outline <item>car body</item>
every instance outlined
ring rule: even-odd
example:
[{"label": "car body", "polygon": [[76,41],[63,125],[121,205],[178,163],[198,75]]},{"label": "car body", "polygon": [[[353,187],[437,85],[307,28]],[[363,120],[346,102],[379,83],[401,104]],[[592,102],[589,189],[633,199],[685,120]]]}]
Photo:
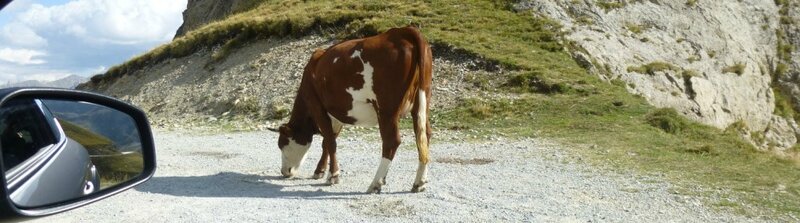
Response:
[{"label": "car body", "polygon": [[67,136],[54,115],[40,99],[20,98],[7,102],[0,112],[0,126],[4,127],[0,132],[2,138],[4,165],[11,199],[19,206],[32,207],[40,206],[59,201],[67,200],[84,196],[99,190],[99,175],[85,147],[73,139]]},{"label": "car body", "polygon": [[[31,149],[14,161],[11,155],[15,147],[8,143],[0,143],[0,164],[5,168],[4,179],[0,181],[0,221],[16,221],[55,214],[86,205],[120,193],[150,179],[155,171],[155,147],[148,119],[143,111],[127,103],[111,97],[77,90],[50,88],[0,88],[0,130],[7,128],[15,121],[23,121],[13,130],[8,132],[25,139]],[[7,109],[13,107],[28,113],[22,116],[15,116],[17,112]],[[87,109],[86,105],[102,107],[106,113],[93,109]],[[87,143],[87,135],[93,136],[95,144]],[[117,119],[110,119],[107,113],[116,113]],[[111,121],[125,119],[125,123]],[[3,137],[4,130],[0,135],[0,142]],[[105,141],[97,141],[105,136]]]}]

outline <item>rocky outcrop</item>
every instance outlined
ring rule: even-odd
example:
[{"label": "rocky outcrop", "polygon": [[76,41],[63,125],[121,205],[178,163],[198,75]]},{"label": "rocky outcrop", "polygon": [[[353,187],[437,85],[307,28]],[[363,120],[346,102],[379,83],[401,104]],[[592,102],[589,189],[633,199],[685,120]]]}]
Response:
[{"label": "rocky outcrop", "polygon": [[605,79],[618,79],[628,82],[628,91],[642,96],[657,107],[672,107],[694,120],[723,129],[736,122],[743,122],[747,127],[746,135],[751,136],[752,142],[761,148],[786,149],[797,143],[799,129],[793,119],[774,115],[775,100],[769,68],[774,66],[777,40],[775,30],[779,28],[778,8],[773,1],[625,1],[560,0],[556,1],[522,1],[515,6],[517,10],[529,10],[536,16],[543,16],[556,20],[562,24],[574,56],[587,69]]},{"label": "rocky outcrop", "polygon": [[190,31],[201,27],[206,24],[223,19],[230,15],[253,7],[254,1],[250,0],[224,0],[220,1],[216,0],[188,0],[188,4],[186,9],[183,13],[183,23],[176,32],[175,38],[182,36]]}]

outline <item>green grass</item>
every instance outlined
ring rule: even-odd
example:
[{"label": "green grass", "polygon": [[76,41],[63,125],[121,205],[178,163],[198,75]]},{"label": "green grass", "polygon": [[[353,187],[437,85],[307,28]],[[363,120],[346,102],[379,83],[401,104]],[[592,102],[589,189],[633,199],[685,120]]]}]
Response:
[{"label": "green grass", "polygon": [[792,118],[796,120],[800,119],[798,112],[794,108],[792,100],[789,96],[785,95],[782,90],[778,87],[772,87],[775,99],[775,109],[774,113],[782,117],[788,118]]},{"label": "green grass", "polygon": [[605,10],[605,12],[608,12],[612,10],[622,8],[626,6],[626,2],[616,1],[604,0],[601,0],[596,2],[596,4],[601,8]]},{"label": "green grass", "polygon": [[112,141],[106,137],[102,136],[71,122],[62,119],[58,119],[59,124],[61,125],[64,130],[65,134],[70,138],[74,140],[85,147],[90,155],[99,155],[119,153],[114,148]]},{"label": "green grass", "polygon": [[689,69],[685,70],[683,70],[682,73],[681,72],[683,78],[686,79],[693,77],[698,77],[699,75],[698,71]]},{"label": "green grass", "polygon": [[140,175],[143,170],[143,157],[141,153],[132,153],[128,154],[123,154],[110,156],[94,157],[91,158],[92,162],[96,165],[98,173],[100,176],[101,188],[106,188],[131,179]]},{"label": "green grass", "polygon": [[743,74],[747,64],[739,63],[738,62],[733,65],[723,68],[722,71],[724,73],[734,73],[740,76]]},{"label": "green grass", "polygon": [[643,74],[655,75],[656,72],[669,71],[679,71],[680,69],[681,68],[674,65],[666,62],[660,61],[656,61],[640,66],[631,66],[627,68],[628,73],[629,72],[633,72]]},{"label": "green grass", "polygon": [[[730,191],[732,198],[746,204],[736,209],[748,213],[765,213],[775,216],[800,215],[800,172],[796,162],[757,151],[734,132],[720,130],[688,120],[673,110],[653,108],[644,98],[630,94],[625,90],[626,84],[620,81],[605,82],[581,68],[564,49],[558,23],[522,12],[514,12],[509,5],[512,1],[460,1],[456,0],[395,2],[342,0],[333,3],[326,1],[272,0],[254,9],[208,25],[110,70],[105,76],[94,78],[98,82],[108,81],[165,58],[184,56],[204,47],[223,45],[215,60],[224,60],[225,56],[250,41],[261,38],[305,35],[314,32],[328,32],[341,37],[355,37],[374,34],[392,27],[404,26],[410,23],[420,24],[424,35],[434,45],[457,49],[462,52],[515,71],[501,90],[513,92],[515,99],[498,99],[468,98],[451,110],[432,110],[431,121],[435,128],[456,130],[468,128],[482,134],[499,134],[514,137],[547,137],[575,147],[572,151],[601,167],[638,171],[643,174],[658,173],[676,185],[688,188],[702,188],[701,195]],[[680,67],[664,62],[655,62],[628,68],[632,72],[647,74],[668,70],[681,71]],[[624,3],[601,1],[597,4],[608,10],[623,7]],[[786,193],[774,193],[777,186],[785,188]],[[709,56],[714,57],[715,51],[710,51]]]},{"label": "green grass", "polygon": [[634,23],[627,22],[625,25],[626,29],[627,29],[633,33],[636,34],[640,34],[644,31],[650,28],[649,26],[636,24]]},{"label": "green grass", "polygon": [[580,16],[575,19],[576,23],[584,25],[592,25],[596,22],[589,16],[583,15],[584,16]]},{"label": "green grass", "polygon": [[780,6],[779,13],[782,25],[778,27],[775,31],[777,37],[776,52],[777,61],[774,67],[769,71],[772,79],[771,85],[775,98],[775,114],[788,118],[793,118],[795,121],[800,122],[800,112],[796,108],[796,101],[786,94],[778,82],[789,70],[788,64],[792,63],[791,54],[795,47],[787,40],[788,36],[786,32],[782,28],[793,23],[791,21],[787,23],[783,20],[789,20],[788,13],[791,4],[797,4],[799,1],[785,0],[775,0],[776,5]]},{"label": "green grass", "polygon": [[700,57],[696,55],[693,55],[689,57],[688,56],[687,60],[689,63],[693,63],[700,60]]}]

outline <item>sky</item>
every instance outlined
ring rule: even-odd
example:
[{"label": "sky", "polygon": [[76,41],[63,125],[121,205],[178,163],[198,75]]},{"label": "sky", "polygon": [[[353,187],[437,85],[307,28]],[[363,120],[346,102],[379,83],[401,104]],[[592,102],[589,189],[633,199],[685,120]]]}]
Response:
[{"label": "sky", "polygon": [[30,80],[38,80],[47,81],[59,79],[72,74],[88,77],[105,72],[110,67],[121,63],[134,56],[142,54],[153,48],[170,41],[178,28],[182,23],[182,12],[186,8],[187,0],[15,0],[0,11],[0,84]]}]

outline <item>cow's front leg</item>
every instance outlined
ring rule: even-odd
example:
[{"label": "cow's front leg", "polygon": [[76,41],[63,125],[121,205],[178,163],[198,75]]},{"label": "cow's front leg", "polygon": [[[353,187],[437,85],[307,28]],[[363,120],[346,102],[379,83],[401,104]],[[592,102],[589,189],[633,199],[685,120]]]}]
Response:
[{"label": "cow's front leg", "polygon": [[318,164],[317,170],[320,172],[315,172],[315,178],[319,173],[319,178],[316,179],[321,178],[324,173],[325,169],[324,159],[330,158],[330,172],[329,177],[327,181],[330,185],[339,184],[339,169],[338,162],[335,156],[336,148],[337,147],[335,139],[337,138],[342,129],[343,124],[331,116],[329,116],[329,120],[331,124],[331,130],[324,129],[331,132],[325,134],[330,136],[325,138],[331,138],[332,140],[326,144],[326,140],[323,140],[323,146],[327,146],[327,149],[323,148],[323,157]]},{"label": "cow's front leg", "polygon": [[388,122],[380,122],[380,126],[381,136],[383,143],[382,158],[377,172],[373,181],[369,187],[366,193],[380,193],[382,186],[386,184],[386,179],[391,162],[400,143],[400,135],[398,129],[396,118],[392,121]]},{"label": "cow's front leg", "polygon": [[385,157],[382,157],[380,165],[373,181],[369,187],[367,191],[367,193],[380,193],[381,191],[382,186],[386,184],[386,176],[388,173],[388,171],[391,161],[392,160]]},{"label": "cow's front leg", "polygon": [[322,179],[324,176],[326,169],[327,171],[328,158],[329,160],[328,152],[327,150],[323,148],[321,157],[319,161],[312,177],[314,179]]},{"label": "cow's front leg", "polygon": [[338,162],[336,158],[336,142],[334,137],[330,137],[323,140],[323,144],[324,150],[328,151],[328,156],[330,160],[329,165],[330,166],[329,170],[329,174],[326,182],[330,185],[339,184],[339,167]]}]

